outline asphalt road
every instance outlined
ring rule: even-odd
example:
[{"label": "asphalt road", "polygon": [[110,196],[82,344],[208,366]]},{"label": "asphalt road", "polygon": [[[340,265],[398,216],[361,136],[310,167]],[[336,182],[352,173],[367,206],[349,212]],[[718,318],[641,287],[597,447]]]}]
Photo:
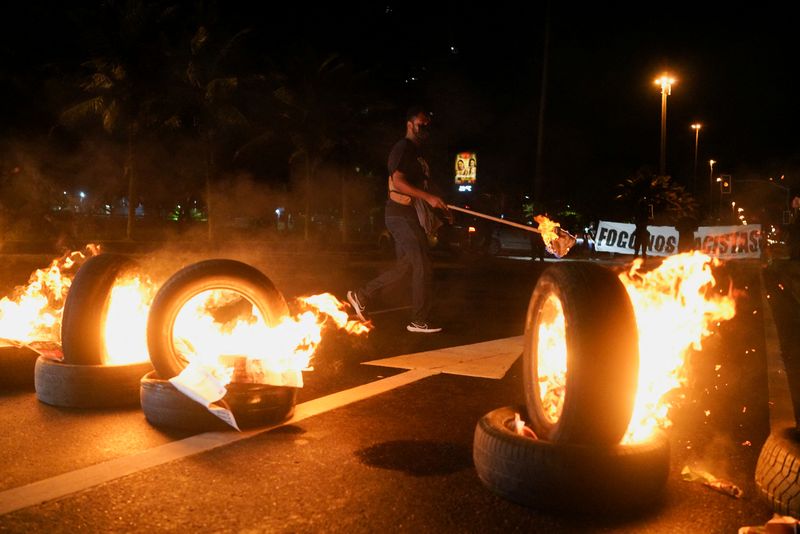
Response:
[{"label": "asphalt road", "polygon": [[[77,491],[0,515],[0,530],[13,532],[144,531],[329,532],[509,532],[734,532],[743,525],[763,525],[773,513],[757,496],[752,479],[758,454],[769,432],[769,399],[759,264],[729,264],[718,271],[721,289],[732,283],[738,294],[736,318],[720,325],[702,352],[692,355],[688,385],[672,412],[670,473],[662,500],[635,517],[590,515],[578,505],[566,513],[518,506],[493,494],[479,481],[472,462],[472,437],[478,419],[493,408],[522,403],[521,361],[517,360],[500,380],[434,373],[412,375],[400,369],[362,365],[369,360],[517,336],[523,332],[525,311],[539,272],[554,263],[499,259],[467,264],[438,257],[435,266],[438,299],[435,314],[446,331],[432,336],[406,333],[407,310],[401,309],[374,315],[375,330],[362,339],[335,333],[325,336],[297,402],[303,418],[270,431],[201,436],[155,428],[146,421],[141,410],[72,410],[40,404],[30,386],[0,391],[0,451],[4,467],[0,472],[0,505],[34,487],[61,488],[85,484]],[[388,265],[371,254],[324,254],[271,253],[250,248],[214,253],[248,261],[268,274],[288,298],[327,291],[339,296]],[[738,499],[680,479],[683,466],[705,470],[742,488],[743,496]],[[168,251],[139,256],[142,262],[163,273],[205,254]],[[0,269],[8,287],[25,280],[35,257],[6,258]],[[387,380],[402,380],[404,385],[336,404],[327,401],[329,395],[385,385]],[[376,306],[390,310],[408,304],[400,292],[385,295]],[[149,468],[142,461],[166,450],[184,452]],[[86,483],[93,467],[106,478],[96,485]],[[193,446],[214,441],[214,447],[189,455]]]}]

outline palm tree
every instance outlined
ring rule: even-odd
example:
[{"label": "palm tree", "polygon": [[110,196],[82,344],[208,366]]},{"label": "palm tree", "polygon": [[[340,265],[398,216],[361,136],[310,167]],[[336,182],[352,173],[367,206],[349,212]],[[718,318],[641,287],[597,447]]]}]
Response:
[{"label": "palm tree", "polygon": [[618,192],[615,199],[622,202],[633,213],[640,200],[646,199],[652,204],[655,212],[664,214],[669,221],[673,223],[685,217],[695,217],[699,208],[699,204],[692,194],[681,185],[674,183],[669,176],[661,176],[645,168],[641,168],[631,177],[616,185]]},{"label": "palm tree", "polygon": [[243,88],[264,83],[264,77],[256,74],[242,75],[229,65],[234,62],[244,40],[251,30],[245,29],[239,31],[229,38],[210,31],[205,25],[199,25],[189,43],[189,55],[179,76],[180,81],[173,96],[175,108],[180,110],[175,117],[175,125],[180,126],[189,126],[197,132],[203,144],[205,156],[205,174],[206,206],[208,217],[208,237],[211,242],[215,239],[215,219],[212,215],[213,209],[212,191],[218,167],[217,156],[221,139],[251,128],[251,122],[241,108]]},{"label": "palm tree", "polygon": [[99,119],[104,130],[111,135],[121,135],[127,142],[127,154],[123,174],[128,183],[128,217],[126,237],[132,240],[137,202],[136,149],[137,139],[145,129],[164,122],[161,74],[164,68],[165,46],[162,30],[173,11],[171,7],[138,0],[127,0],[119,2],[111,1],[103,3],[99,12],[86,12],[86,20],[89,28],[86,39],[93,56],[83,63],[84,72],[79,85],[85,97],[62,112],[59,118],[63,125],[74,126],[89,119]]},{"label": "palm tree", "polygon": [[357,125],[366,118],[368,103],[378,103],[365,94],[364,72],[355,72],[351,64],[338,54],[318,55],[308,47],[300,53],[289,58],[284,65],[272,71],[277,84],[272,94],[279,104],[279,127],[290,139],[294,149],[290,156],[290,164],[301,162],[304,185],[304,239],[308,241],[310,228],[312,183],[321,163],[334,152],[346,150],[358,137]]}]

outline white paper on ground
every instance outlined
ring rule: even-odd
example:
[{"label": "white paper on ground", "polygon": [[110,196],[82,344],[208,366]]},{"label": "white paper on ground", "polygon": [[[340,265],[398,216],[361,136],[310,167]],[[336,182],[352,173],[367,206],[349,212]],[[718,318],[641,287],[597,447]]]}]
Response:
[{"label": "white paper on ground", "polygon": [[225,402],[221,400],[225,395],[227,391],[223,384],[203,367],[198,365],[189,364],[180,374],[169,380],[179,391],[194,401],[204,406],[214,415],[237,430],[240,430],[233,414]]},{"label": "white paper on ground", "polygon": [[52,341],[32,341],[24,345],[44,357],[56,361],[63,361],[64,356],[61,343]]}]

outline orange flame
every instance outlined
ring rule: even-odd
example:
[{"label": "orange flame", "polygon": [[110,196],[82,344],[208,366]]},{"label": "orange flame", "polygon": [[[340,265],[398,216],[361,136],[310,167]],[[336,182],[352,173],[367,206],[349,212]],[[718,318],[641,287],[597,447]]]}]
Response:
[{"label": "orange flame", "polygon": [[732,296],[711,291],[716,283],[710,267],[719,265],[720,261],[699,252],[692,252],[669,257],[656,269],[646,273],[640,272],[641,260],[637,259],[629,271],[621,274],[620,278],[627,290],[634,308],[639,332],[639,346],[640,360],[638,386],[633,415],[624,442],[637,442],[645,440],[658,428],[668,428],[671,424],[668,415],[670,405],[665,395],[686,385],[686,359],[691,350],[702,350],[702,340],[713,334],[711,325],[735,316],[735,302]]},{"label": "orange flame", "polygon": [[184,305],[177,317],[173,331],[177,350],[188,360],[189,366],[198,365],[206,369],[224,385],[233,380],[269,384],[280,386],[303,387],[302,370],[309,370],[312,357],[322,339],[322,330],[329,317],[335,326],[351,334],[364,334],[370,330],[371,324],[348,320],[344,304],[328,293],[298,299],[302,306],[311,308],[292,317],[284,316],[275,327],[268,327],[257,308],[248,302],[241,306],[236,316],[223,321],[215,319],[213,310],[241,298],[230,295],[230,291],[214,290],[200,293]]},{"label": "orange flame", "polygon": [[542,238],[546,247],[550,247],[552,242],[558,238],[557,228],[560,228],[560,223],[555,222],[543,215],[538,215],[533,218],[539,224],[538,229],[540,230]]},{"label": "orange flame", "polygon": [[149,309],[156,292],[155,284],[146,275],[132,274],[116,281],[111,291],[104,326],[104,337],[106,353],[104,362],[109,365],[129,364],[148,361],[149,357],[146,340],[147,317]]},{"label": "orange flame", "polygon": [[66,296],[78,267],[88,258],[99,253],[99,247],[95,245],[87,245],[83,252],[77,251],[70,252],[52,261],[47,268],[36,270],[29,278],[27,285],[16,287],[11,296],[0,298],[0,338],[26,343],[34,341],[45,341],[60,342],[61,319]]}]

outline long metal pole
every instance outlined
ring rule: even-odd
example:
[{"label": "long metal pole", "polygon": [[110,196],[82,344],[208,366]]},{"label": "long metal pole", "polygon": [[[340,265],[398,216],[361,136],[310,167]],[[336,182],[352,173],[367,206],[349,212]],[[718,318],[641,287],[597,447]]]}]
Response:
[{"label": "long metal pole", "polygon": [[697,191],[697,178],[698,156],[698,144],[700,127],[695,128],[695,144],[694,165],[693,184],[692,191],[695,195]]},{"label": "long metal pole", "polygon": [[710,159],[709,184],[709,195],[708,200],[709,212],[713,212],[713,168],[715,161]]},{"label": "long metal pole", "polygon": [[665,177],[666,173],[665,155],[666,149],[666,121],[667,99],[667,92],[666,88],[662,87],[661,123],[661,133],[660,156],[660,175]]},{"label": "long metal pole", "polygon": [[495,217],[478,212],[452,205],[447,205],[448,208],[457,211],[486,219],[492,221],[511,226],[528,231],[540,234],[543,232],[537,228]]}]

